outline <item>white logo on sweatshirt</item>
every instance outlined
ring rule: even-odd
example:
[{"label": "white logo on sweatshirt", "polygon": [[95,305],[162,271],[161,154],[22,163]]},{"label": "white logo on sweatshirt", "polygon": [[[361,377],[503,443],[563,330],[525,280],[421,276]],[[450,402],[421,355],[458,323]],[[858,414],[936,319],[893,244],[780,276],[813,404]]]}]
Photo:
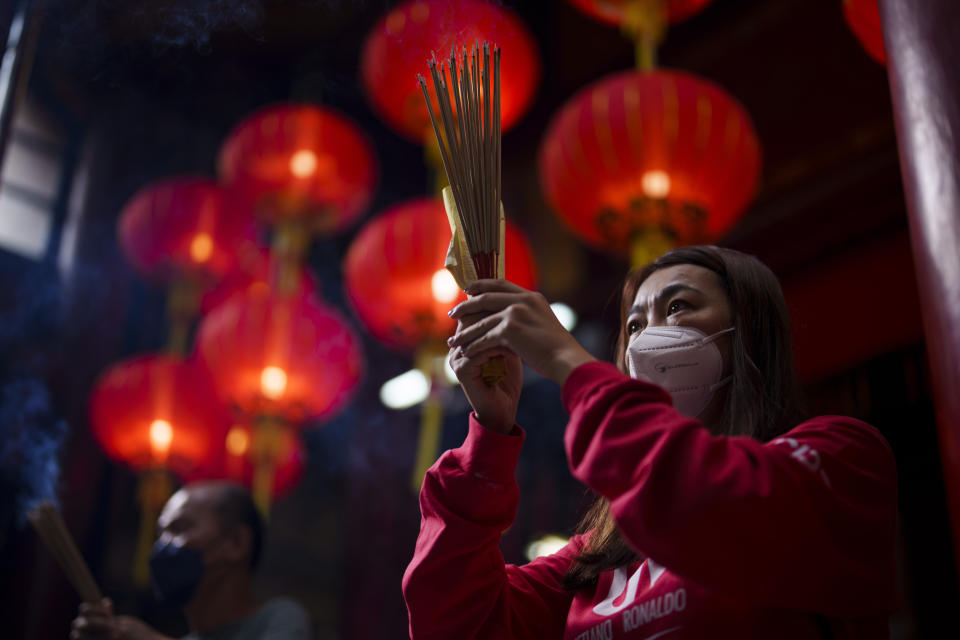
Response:
[{"label": "white logo on sweatshirt", "polygon": [[821,466],[821,457],[818,451],[806,444],[802,444],[792,437],[781,437],[772,441],[771,444],[778,445],[786,444],[793,449],[790,457],[796,460],[813,472],[818,474],[827,486],[831,486],[830,480]]},{"label": "white logo on sweatshirt", "polygon": [[[651,589],[666,569],[648,557],[634,572],[628,579],[625,567],[619,567],[615,569],[608,596],[601,602],[594,606],[593,610],[597,615],[604,616],[612,615],[621,611],[632,604],[636,598],[642,568],[646,565],[648,570]],[[613,602],[625,594],[619,605]]]}]

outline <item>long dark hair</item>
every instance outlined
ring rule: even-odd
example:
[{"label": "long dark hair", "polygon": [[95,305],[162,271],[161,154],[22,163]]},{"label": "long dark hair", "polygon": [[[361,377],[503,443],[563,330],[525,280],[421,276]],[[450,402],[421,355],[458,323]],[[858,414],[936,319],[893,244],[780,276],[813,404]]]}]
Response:
[{"label": "long dark hair", "polygon": [[[717,274],[726,293],[735,330],[732,334],[731,384],[727,388],[727,397],[716,434],[748,436],[765,442],[785,432],[799,421],[802,416],[799,389],[793,369],[791,336],[787,308],[779,283],[771,270],[752,256],[730,249],[713,246],[688,246],[673,249],[646,266],[630,273],[624,283],[620,308],[620,325],[615,356],[615,364],[626,374],[626,352],[629,336],[626,327],[627,316],[639,287],[654,271],[674,265],[691,264],[706,268]],[[565,586],[571,590],[594,584],[603,571],[641,560],[643,556],[623,539],[611,514],[609,500],[602,498],[596,500],[580,522],[578,533],[591,532],[589,541],[565,577]]]}]

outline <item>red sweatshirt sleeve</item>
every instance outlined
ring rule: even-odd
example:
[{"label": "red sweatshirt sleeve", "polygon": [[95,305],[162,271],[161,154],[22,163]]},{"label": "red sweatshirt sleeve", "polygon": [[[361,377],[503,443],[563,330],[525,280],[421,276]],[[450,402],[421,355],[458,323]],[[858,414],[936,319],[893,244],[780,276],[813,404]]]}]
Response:
[{"label": "red sweatshirt sleeve", "polygon": [[513,435],[505,435],[483,428],[471,414],[468,436],[461,447],[445,452],[427,473],[420,494],[422,522],[414,556],[403,577],[403,590],[410,621],[410,635],[412,639],[560,638],[573,594],[562,589],[562,579],[581,544],[577,537],[555,555],[540,558],[524,566],[505,565],[499,546],[501,534],[513,523],[519,497],[514,473],[524,435],[517,426]]},{"label": "red sweatshirt sleeve", "polygon": [[826,416],[807,421],[769,444],[745,437],[712,436],[701,424],[674,411],[668,394],[657,386],[629,378],[607,363],[589,363],[575,369],[563,387],[563,401],[571,417],[564,439],[571,469],[577,478],[612,501],[612,513],[628,542],[677,574],[721,594],[765,606],[807,611],[846,618],[890,613],[896,607],[894,558],[896,509],[895,467],[890,448],[874,428],[850,417]]}]

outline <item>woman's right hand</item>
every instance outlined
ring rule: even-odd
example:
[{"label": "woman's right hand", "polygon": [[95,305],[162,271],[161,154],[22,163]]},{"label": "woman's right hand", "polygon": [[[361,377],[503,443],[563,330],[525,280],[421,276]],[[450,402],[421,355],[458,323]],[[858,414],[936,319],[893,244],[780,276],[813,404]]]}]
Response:
[{"label": "woman's right hand", "polygon": [[572,371],[582,364],[596,360],[561,324],[542,294],[524,289],[506,280],[486,279],[476,281],[467,287],[468,299],[455,306],[449,314],[460,322],[468,318],[471,322],[461,322],[456,333],[447,340],[448,347],[461,347],[468,356],[505,349],[518,356],[536,372],[562,386]]},{"label": "woman's right hand", "polygon": [[[468,357],[464,355],[462,348],[456,347],[450,350],[449,361],[460,382],[464,392],[473,409],[479,423],[487,428],[506,434],[512,430],[516,420],[516,414],[522,387],[523,366],[520,358],[511,351],[504,348],[494,348],[482,351]],[[497,383],[490,385],[483,379],[482,370],[485,363],[497,356],[504,357],[506,364],[506,375]],[[459,320],[458,331],[485,316],[485,314],[469,318]]]}]

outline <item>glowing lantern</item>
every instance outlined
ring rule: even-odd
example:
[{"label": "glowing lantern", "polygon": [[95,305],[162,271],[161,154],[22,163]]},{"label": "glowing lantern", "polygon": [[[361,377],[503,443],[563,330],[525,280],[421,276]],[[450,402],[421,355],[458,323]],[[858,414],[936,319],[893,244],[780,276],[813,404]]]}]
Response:
[{"label": "glowing lantern", "polygon": [[241,122],[224,142],[219,155],[219,174],[229,189],[234,207],[252,209],[256,215],[273,227],[272,252],[278,271],[274,279],[278,293],[289,294],[295,292],[303,258],[314,234],[330,235],[343,230],[357,219],[371,199],[376,181],[376,168],[372,149],[361,131],[346,118],[328,109],[306,104],[283,104],[262,109]]},{"label": "glowing lantern", "polygon": [[172,354],[186,353],[190,326],[197,313],[200,296],[249,259],[256,250],[256,223],[250,216],[234,215],[225,202],[225,194],[215,182],[198,178],[179,178],[158,182],[139,191],[125,206],[118,221],[118,234],[121,246],[130,262],[145,277],[163,283],[167,288],[167,313],[170,326],[167,347]]},{"label": "glowing lantern", "polygon": [[761,150],[753,125],[745,110],[718,86],[690,74],[673,71],[629,72],[607,77],[581,91],[563,107],[550,124],[541,147],[539,162],[541,185],[549,201],[566,224],[585,241],[598,247],[630,255],[636,265],[645,263],[674,245],[715,241],[730,229],[751,201],[756,190],[761,163]]},{"label": "glowing lantern", "polygon": [[152,544],[154,523],[171,490],[168,469],[181,477],[189,477],[215,460],[229,421],[204,372],[193,364],[168,355],[151,355],[134,358],[114,365],[97,380],[90,400],[90,416],[93,435],[110,458],[141,472],[138,494],[141,507],[140,535],[133,575],[138,582],[145,585],[148,575],[146,561]]},{"label": "glowing lantern", "polygon": [[[452,306],[466,297],[443,266],[451,235],[449,224],[441,200],[434,198],[420,198],[392,207],[367,223],[354,239],[344,260],[344,275],[347,295],[358,316],[377,339],[395,348],[413,350],[427,342],[444,339],[453,333],[457,325],[446,313]],[[531,249],[520,231],[507,222],[505,242],[507,279],[526,288],[535,288],[537,276]]]},{"label": "glowing lantern", "polygon": [[238,412],[252,416],[275,416],[293,424],[309,419],[321,419],[331,417],[347,404],[362,375],[363,359],[360,342],[341,315],[311,296],[278,296],[267,290],[256,289],[233,297],[209,313],[201,322],[197,340],[199,356],[209,368],[220,395]]},{"label": "glowing lantern", "polygon": [[254,289],[233,297],[209,313],[200,324],[197,340],[198,355],[209,369],[220,396],[242,417],[254,422],[251,455],[255,463],[254,494],[262,509],[267,511],[286,432],[309,419],[317,420],[329,418],[344,407],[357,387],[363,372],[363,358],[360,341],[339,314],[308,295],[278,295],[268,289]]},{"label": "glowing lantern", "polygon": [[168,355],[151,355],[138,357],[112,366],[96,383],[91,400],[91,422],[94,434],[106,453],[113,459],[139,470],[161,467],[167,468],[181,475],[188,474],[195,468],[206,463],[214,456],[218,432],[225,430],[228,418],[215,396],[207,376],[194,365]]},{"label": "glowing lantern", "polygon": [[178,277],[187,277],[208,282],[219,280],[235,268],[246,252],[253,250],[256,230],[252,219],[232,214],[225,206],[223,190],[213,181],[197,178],[177,178],[152,184],[137,192],[125,206],[119,218],[118,233],[121,246],[132,265],[147,278],[170,284]]},{"label": "glowing lantern", "polygon": [[519,18],[501,5],[473,0],[416,0],[393,7],[377,24],[368,36],[361,55],[361,76],[368,97],[376,112],[397,132],[417,143],[429,141],[433,134],[423,95],[416,81],[417,73],[429,78],[427,61],[435,51],[437,58],[449,58],[452,47],[471,46],[476,40],[493,42],[501,48],[504,62],[501,71],[501,125],[503,130],[509,129],[526,110],[532,99],[539,77],[539,60],[534,40]]},{"label": "glowing lantern", "polygon": [[886,59],[878,0],[843,0],[843,6],[844,16],[850,28],[869,55],[881,64],[886,64]]},{"label": "glowing lantern", "polygon": [[296,219],[312,232],[327,233],[342,230],[354,222],[367,206],[372,196],[376,180],[376,166],[372,148],[361,131],[345,117],[329,109],[307,104],[283,104],[262,109],[242,121],[227,138],[220,151],[219,172],[222,180],[235,196],[235,206],[252,206],[259,217],[272,225]]}]

